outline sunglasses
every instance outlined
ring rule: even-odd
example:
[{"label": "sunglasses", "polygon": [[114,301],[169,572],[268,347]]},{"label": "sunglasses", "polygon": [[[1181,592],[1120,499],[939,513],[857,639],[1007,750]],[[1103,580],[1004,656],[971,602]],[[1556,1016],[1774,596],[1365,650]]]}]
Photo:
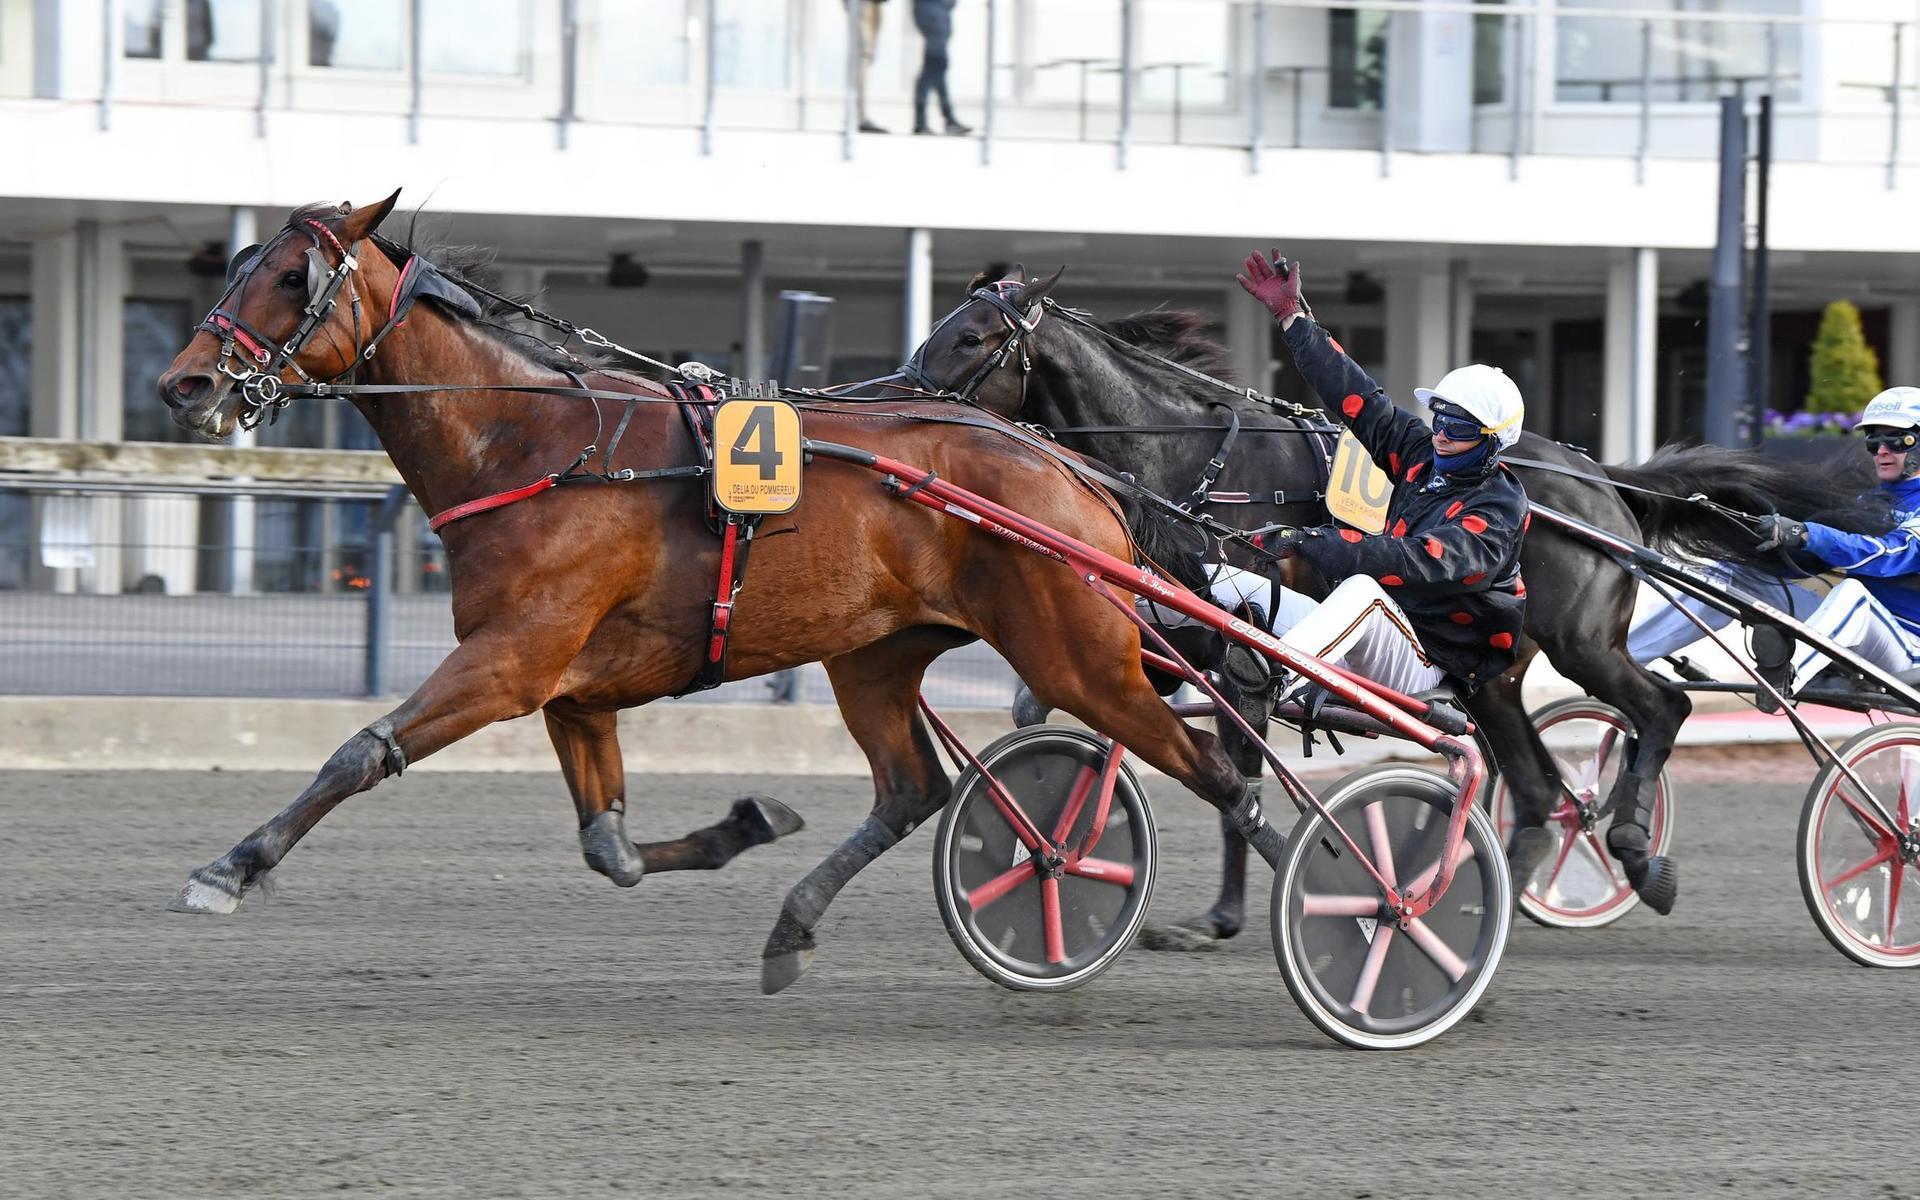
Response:
[{"label": "sunglasses", "polygon": [[1439,411],[1432,413],[1432,426],[1435,432],[1452,440],[1467,441],[1478,439],[1486,432],[1480,422],[1476,419]]},{"label": "sunglasses", "polygon": [[1913,432],[1902,432],[1898,433],[1863,433],[1863,440],[1870,453],[1890,452],[1903,453],[1912,449],[1918,440]]}]

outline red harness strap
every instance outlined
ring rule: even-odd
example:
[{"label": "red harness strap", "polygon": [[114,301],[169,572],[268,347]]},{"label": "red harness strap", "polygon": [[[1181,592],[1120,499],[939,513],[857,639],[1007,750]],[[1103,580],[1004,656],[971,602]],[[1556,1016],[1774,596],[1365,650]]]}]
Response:
[{"label": "red harness strap", "polygon": [[725,524],[716,599],[714,603],[707,659],[709,669],[720,668],[724,662],[730,627],[734,593],[736,568],[739,562],[738,552],[742,523],[736,519],[731,519]]},{"label": "red harness strap", "polygon": [[449,523],[480,513],[497,509],[533,496],[558,484],[558,477],[550,475],[524,487],[483,497],[457,505],[429,518],[429,529],[436,532]]}]

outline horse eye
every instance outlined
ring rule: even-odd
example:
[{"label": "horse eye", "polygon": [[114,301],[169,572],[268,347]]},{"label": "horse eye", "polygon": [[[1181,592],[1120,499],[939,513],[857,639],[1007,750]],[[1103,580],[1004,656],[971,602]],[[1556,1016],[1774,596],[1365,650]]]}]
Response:
[{"label": "horse eye", "polygon": [[304,272],[297,270],[289,270],[280,277],[279,286],[291,290],[298,290],[304,286],[306,281]]},{"label": "horse eye", "polygon": [[978,334],[972,333],[964,333],[958,339],[959,343],[962,347],[969,348],[977,347],[983,344],[983,340]]}]

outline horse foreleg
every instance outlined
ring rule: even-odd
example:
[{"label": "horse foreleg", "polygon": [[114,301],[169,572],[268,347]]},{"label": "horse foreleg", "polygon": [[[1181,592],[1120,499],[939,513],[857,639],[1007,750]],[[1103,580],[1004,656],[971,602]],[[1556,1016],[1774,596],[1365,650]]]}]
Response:
[{"label": "horse foreleg", "polygon": [[335,751],[306,790],[289,806],[213,862],[193,872],[169,908],[184,912],[222,914],[234,912],[245,893],[336,805],[488,724],[529,714],[547,700],[552,684],[576,647],[543,659],[505,639],[471,639],[459,646],[403,704],[354,735]]},{"label": "horse foreleg", "polygon": [[746,849],[775,840],[804,828],[800,815],[771,797],[756,795],[739,799],[722,821],[673,840],[635,845],[625,830],[625,783],[615,710],[585,710],[566,699],[548,703],[543,714],[577,811],[582,852],[588,865],[622,887],[634,887],[647,872],[721,868]]},{"label": "horse foreleg", "polygon": [[907,630],[825,663],[846,727],[871,764],[875,789],[874,808],[850,836],[790,890],[762,953],[762,991],[770,995],[791,985],[806,971],[816,945],[814,931],[829,905],[851,878],[946,805],[952,788],[927,730],[917,712],[918,689],[927,664],[955,642],[952,634],[943,630]]}]

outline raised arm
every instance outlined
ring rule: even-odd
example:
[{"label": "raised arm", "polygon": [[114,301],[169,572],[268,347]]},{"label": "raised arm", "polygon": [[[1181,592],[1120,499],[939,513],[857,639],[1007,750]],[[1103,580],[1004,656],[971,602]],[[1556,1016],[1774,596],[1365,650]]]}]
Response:
[{"label": "raised arm", "polygon": [[1246,259],[1245,272],[1237,277],[1242,287],[1267,307],[1282,326],[1283,338],[1298,371],[1321,399],[1325,407],[1351,428],[1374,461],[1398,483],[1416,463],[1432,459],[1431,433],[1416,415],[1395,405],[1380,388],[1317,323],[1301,294],[1299,265],[1281,258],[1276,250],[1270,259],[1256,252]]}]

